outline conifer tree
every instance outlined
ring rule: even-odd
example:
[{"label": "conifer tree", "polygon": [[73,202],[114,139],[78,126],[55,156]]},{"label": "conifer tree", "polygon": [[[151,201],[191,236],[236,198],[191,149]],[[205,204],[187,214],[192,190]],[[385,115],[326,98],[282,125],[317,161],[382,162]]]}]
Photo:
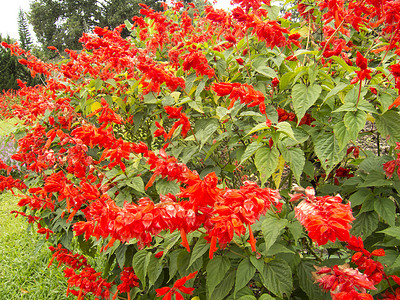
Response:
[{"label": "conifer tree", "polygon": [[32,47],[32,42],[29,30],[28,25],[27,19],[25,15],[25,12],[20,8],[18,16],[18,29],[20,44],[23,49],[28,50]]}]

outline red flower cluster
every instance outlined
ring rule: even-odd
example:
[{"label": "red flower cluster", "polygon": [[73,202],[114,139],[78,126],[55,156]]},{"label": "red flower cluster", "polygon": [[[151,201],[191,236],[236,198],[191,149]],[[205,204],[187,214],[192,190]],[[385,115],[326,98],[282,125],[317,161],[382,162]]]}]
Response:
[{"label": "red flower cluster", "polygon": [[[392,177],[395,171],[395,170],[397,166],[397,175],[399,178],[400,180],[400,152],[398,153],[397,154],[397,158],[394,160],[389,161],[383,164],[383,168],[385,171],[387,177],[390,178]],[[400,150],[400,142],[396,142],[396,145],[395,150]]]},{"label": "red flower cluster", "polygon": [[342,199],[339,195],[332,197],[333,196],[315,197],[315,190],[311,187],[307,187],[304,194],[297,194],[291,195],[291,201],[296,201],[300,199],[304,199],[295,207],[295,216],[300,222],[309,232],[309,237],[319,245],[325,245],[328,241],[335,242],[336,238],[342,241],[347,241],[350,237],[349,231],[351,227],[350,223],[354,220],[351,209],[350,203],[346,204],[342,204]]},{"label": "red flower cluster", "polygon": [[350,268],[348,264],[339,266],[336,265],[331,268],[325,267],[314,267],[318,270],[313,275],[316,280],[323,289],[331,292],[332,299],[335,300],[373,300],[372,296],[366,293],[366,289],[374,290],[376,289],[373,283],[369,280],[367,276],[361,273],[356,269]]},{"label": "red flower cluster", "polygon": [[249,107],[253,107],[257,105],[259,106],[259,109],[262,114],[266,115],[265,96],[260,91],[256,91],[251,85],[238,83],[229,83],[225,82],[223,83],[216,83],[213,85],[213,89],[217,94],[219,96],[225,96],[229,95],[231,101],[228,107],[228,110],[232,108],[236,100],[240,99],[240,103],[245,103]]}]

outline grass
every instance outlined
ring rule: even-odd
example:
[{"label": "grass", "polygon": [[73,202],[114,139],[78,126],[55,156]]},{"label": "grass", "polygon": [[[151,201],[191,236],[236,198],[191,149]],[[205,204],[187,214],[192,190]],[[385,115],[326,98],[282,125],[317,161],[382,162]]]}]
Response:
[{"label": "grass", "polygon": [[[9,211],[20,209],[17,205],[18,199],[10,193],[1,193],[0,198],[0,299],[15,300],[21,299],[28,300],[40,300],[42,299],[53,300],[76,299],[72,296],[66,297],[67,283],[62,271],[54,266],[47,268],[50,259],[52,254],[48,248],[48,244],[44,242],[43,236],[36,233],[35,230],[27,231],[28,225],[25,219],[21,217],[15,218]],[[11,133],[15,128],[14,120],[0,121],[0,137]]]},{"label": "grass", "polygon": [[47,269],[48,263],[51,257],[51,252],[47,249],[48,245],[43,240],[43,236],[28,230],[26,221],[22,217],[14,218],[10,211],[18,209],[17,204],[17,199],[10,193],[5,193],[0,195],[0,254],[1,258],[0,263],[0,299],[8,299],[12,300],[17,299],[33,300],[44,299],[54,300],[63,299],[75,299],[71,297],[66,297],[67,284],[62,271],[53,266]]}]

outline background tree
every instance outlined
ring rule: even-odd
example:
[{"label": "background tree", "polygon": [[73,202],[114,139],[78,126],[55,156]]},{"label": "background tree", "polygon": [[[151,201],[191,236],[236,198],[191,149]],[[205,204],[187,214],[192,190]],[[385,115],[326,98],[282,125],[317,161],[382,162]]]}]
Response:
[{"label": "background tree", "polygon": [[[137,0],[105,0],[101,1],[95,0],[34,0],[30,5],[29,20],[38,39],[38,41],[45,49],[49,46],[54,46],[60,50],[67,48],[76,50],[82,48],[78,40],[84,32],[90,32],[95,26],[108,27],[112,30],[126,20],[130,20],[134,15],[138,15],[140,10],[139,3],[144,3],[157,10],[162,9],[156,0],[149,0],[145,1]],[[128,35],[127,31],[124,35]]]},{"label": "background tree", "polygon": [[[133,16],[139,15],[139,10],[142,8],[137,4],[142,3],[147,5],[158,11],[162,10],[159,2],[152,0],[145,0],[141,1],[137,0],[106,0],[99,2],[101,13],[101,18],[99,24],[102,27],[109,27],[110,30],[115,28],[124,22],[124,20],[131,20]],[[125,37],[129,35],[129,30],[124,29],[121,36]]]},{"label": "background tree", "polygon": [[29,30],[28,25],[27,19],[25,13],[22,9],[19,10],[18,19],[18,29],[20,44],[23,49],[27,50],[31,49],[32,43],[32,42]]},{"label": "background tree", "polygon": [[[32,86],[37,84],[41,82],[41,76],[39,75],[34,78],[31,77],[30,70],[25,66],[19,63],[17,57],[11,54],[10,50],[5,48],[0,45],[0,93],[5,90],[14,89],[19,89],[16,79],[19,79],[27,83],[28,86]],[[16,42],[9,37],[3,39],[0,34],[0,41],[4,41],[9,44]]]}]

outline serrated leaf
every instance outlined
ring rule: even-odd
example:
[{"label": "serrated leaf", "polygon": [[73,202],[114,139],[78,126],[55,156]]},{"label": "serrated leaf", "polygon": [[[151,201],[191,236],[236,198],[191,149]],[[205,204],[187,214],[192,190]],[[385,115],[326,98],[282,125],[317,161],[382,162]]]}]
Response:
[{"label": "serrated leaf", "polygon": [[125,261],[125,256],[127,248],[126,245],[122,244],[117,248],[117,250],[115,252],[116,257],[118,265],[119,265],[121,269],[123,268]]},{"label": "serrated leaf", "polygon": [[324,102],[331,97],[338,94],[338,93],[342,91],[347,87],[349,86],[349,85],[342,82],[341,82],[331,90],[326,96],[324,100]]},{"label": "serrated leaf", "polygon": [[201,93],[204,89],[206,82],[206,80],[201,80],[203,81],[200,81],[195,93],[195,97],[199,97]]},{"label": "serrated leaf", "polygon": [[169,257],[168,255],[169,261],[169,280],[167,281],[171,281],[171,280],[176,274],[178,270],[178,258],[183,251],[187,251],[183,249],[178,249],[170,253]]},{"label": "serrated leaf", "polygon": [[126,185],[140,192],[145,193],[144,184],[144,183],[141,177],[135,177],[131,179],[127,181],[126,180]]},{"label": "serrated leaf", "polygon": [[292,171],[295,178],[298,183],[300,182],[300,177],[302,174],[305,164],[305,156],[303,150],[300,148],[290,148],[283,152],[283,153],[285,160],[289,162],[290,168]]},{"label": "serrated leaf", "polygon": [[370,187],[374,186],[377,187],[386,186],[390,186],[391,184],[391,182],[386,178],[385,174],[376,172],[377,173],[372,173],[368,174],[363,183],[358,185],[358,187]]},{"label": "serrated leaf", "polygon": [[255,154],[255,165],[260,174],[261,184],[262,186],[269,179],[272,174],[276,169],[278,164],[279,152],[275,146],[271,150],[269,147],[265,146],[257,150]]},{"label": "serrated leaf", "polygon": [[206,267],[207,277],[207,283],[206,283],[208,291],[209,294],[212,295],[214,290],[217,285],[221,283],[225,276],[231,265],[229,258],[221,256],[217,256],[210,260]]},{"label": "serrated leaf", "polygon": [[246,136],[258,131],[261,130],[269,129],[270,127],[265,124],[267,123],[263,122],[258,124],[249,131],[246,135]]},{"label": "serrated leaf", "polygon": [[297,276],[299,279],[299,283],[300,287],[307,295],[309,299],[323,299],[323,293],[321,289],[318,285],[314,283],[311,272],[315,272],[314,264],[315,266],[319,263],[315,261],[301,261],[297,268]]},{"label": "serrated leaf", "polygon": [[286,225],[288,228],[290,232],[295,240],[295,244],[297,244],[297,241],[302,237],[303,233],[303,227],[297,219],[294,220]]},{"label": "serrated leaf", "polygon": [[396,226],[398,227],[390,227],[378,232],[379,233],[383,233],[393,237],[397,239],[400,239],[400,226]]},{"label": "serrated leaf", "polygon": [[276,300],[276,298],[271,296],[272,295],[266,294],[262,294],[258,300]]},{"label": "serrated leaf", "polygon": [[335,137],[338,142],[339,149],[340,151],[344,149],[348,144],[351,138],[350,133],[346,126],[345,127],[344,121],[341,121],[335,124],[333,129]]},{"label": "serrated leaf", "polygon": [[146,276],[150,260],[151,254],[152,253],[145,250],[140,250],[133,256],[132,265],[135,271],[135,273],[145,288],[146,284]]},{"label": "serrated leaf", "polygon": [[387,224],[392,227],[395,226],[396,209],[396,205],[395,204],[391,199],[383,197],[378,197],[375,199],[374,206],[375,210],[380,216]]},{"label": "serrated leaf", "polygon": [[256,271],[256,268],[251,264],[250,259],[246,256],[239,264],[237,269],[235,282],[234,297],[235,297],[237,292],[245,286],[246,286],[248,282],[252,279]]},{"label": "serrated leaf", "polygon": [[199,238],[199,239],[196,243],[192,251],[192,252],[188,267],[189,267],[200,257],[209,250],[210,246],[210,244],[203,238]]},{"label": "serrated leaf", "polygon": [[265,287],[270,291],[276,295],[283,298],[285,294],[285,298],[289,298],[293,288],[292,274],[291,269],[287,262],[281,259],[275,259],[264,265],[264,272],[260,275],[262,275],[262,282]]},{"label": "serrated leaf", "polygon": [[299,123],[307,111],[317,100],[322,91],[321,86],[317,85],[306,86],[305,84],[296,84],[292,89],[292,101],[295,112]]},{"label": "serrated leaf", "polygon": [[169,193],[176,194],[180,192],[180,187],[178,183],[174,181],[170,181],[164,178],[160,179],[156,182],[156,189],[159,194],[165,195]]},{"label": "serrated leaf", "polygon": [[313,138],[314,144],[314,148],[317,155],[320,161],[322,166],[328,175],[332,169],[340,162],[345,155],[345,151],[341,151],[337,139],[336,141],[335,135],[331,132],[326,132],[319,135],[314,139]]},{"label": "serrated leaf", "polygon": [[251,264],[255,267],[260,274],[263,274],[264,270],[264,260],[262,258],[256,259],[258,258],[254,255],[252,255],[251,257],[250,255],[250,260]]},{"label": "serrated leaf", "polygon": [[373,194],[370,189],[362,188],[360,188],[354,193],[350,196],[349,201],[350,202],[352,207],[359,206],[357,205],[362,205],[367,198],[372,196],[373,198]]},{"label": "serrated leaf", "polygon": [[378,131],[383,137],[388,137],[388,143],[394,147],[396,142],[400,141],[400,115],[399,113],[392,110],[389,110],[382,115],[378,115],[376,118],[375,124]]},{"label": "serrated leaf", "polygon": [[149,266],[147,272],[149,280],[150,285],[154,285],[157,280],[161,274],[163,269],[163,265],[160,263],[163,261],[153,255],[150,258]]},{"label": "serrated leaf", "polygon": [[225,117],[228,113],[229,112],[227,108],[223,107],[217,107],[216,110],[216,114],[220,120]]},{"label": "serrated leaf", "polygon": [[262,223],[261,228],[262,231],[264,236],[265,244],[265,255],[268,256],[268,252],[271,246],[275,243],[277,239],[282,233],[285,227],[288,223],[288,219],[279,219],[273,216],[267,215],[266,216],[266,217]]},{"label": "serrated leaf", "polygon": [[241,296],[241,297],[237,299],[240,300],[257,300],[257,298],[255,296],[251,295],[243,295],[245,296]]},{"label": "serrated leaf", "polygon": [[229,293],[233,286],[235,282],[235,272],[233,271],[234,272],[229,272],[223,279],[218,286],[217,286],[209,299],[217,300],[221,300],[225,298]]},{"label": "serrated leaf", "polygon": [[343,121],[352,140],[356,140],[360,131],[360,130],[364,128],[366,122],[367,114],[360,110],[355,111],[357,112],[347,112],[344,117]]},{"label": "serrated leaf", "polygon": [[257,150],[263,146],[263,143],[253,142],[247,146],[246,149],[241,158],[240,165],[252,156]]},{"label": "serrated leaf", "polygon": [[379,217],[377,213],[375,212],[364,212],[366,213],[359,214],[356,219],[353,223],[353,226],[351,230],[351,234],[356,236],[360,236],[364,239],[366,238],[373,232],[377,229],[379,221]]},{"label": "serrated leaf", "polygon": [[335,61],[344,68],[347,72],[351,73],[353,72],[355,68],[351,66],[348,65],[341,57],[337,56],[331,56],[330,58]]},{"label": "serrated leaf", "polygon": [[271,68],[266,66],[260,66],[255,70],[259,73],[264,76],[269,78],[273,78],[277,77],[277,75],[275,71]]},{"label": "serrated leaf", "polygon": [[274,181],[276,188],[279,188],[281,181],[281,180],[285,165],[285,160],[282,155],[279,155],[277,167],[275,171],[272,175],[272,177]]},{"label": "serrated leaf", "polygon": [[296,141],[293,130],[289,122],[283,121],[284,122],[280,122],[276,125],[277,131],[277,132],[281,132],[285,134],[291,138],[292,139]]}]

